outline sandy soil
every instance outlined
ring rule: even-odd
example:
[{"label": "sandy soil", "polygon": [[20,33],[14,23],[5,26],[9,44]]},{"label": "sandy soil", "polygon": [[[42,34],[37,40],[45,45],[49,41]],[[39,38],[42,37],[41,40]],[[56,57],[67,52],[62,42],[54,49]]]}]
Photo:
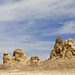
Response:
[{"label": "sandy soil", "polygon": [[75,57],[69,59],[67,58],[63,59],[59,59],[47,60],[43,61],[43,64],[39,66],[34,67],[30,66],[26,66],[22,64],[16,64],[8,65],[10,64],[3,65],[5,64],[0,64],[0,75],[75,75]]},{"label": "sandy soil", "polygon": [[13,71],[8,71],[6,72],[0,71],[0,75],[75,75],[75,70],[68,70],[60,71],[56,70],[52,71],[48,71],[36,72],[37,71],[31,72],[18,72],[15,70],[11,70]]}]

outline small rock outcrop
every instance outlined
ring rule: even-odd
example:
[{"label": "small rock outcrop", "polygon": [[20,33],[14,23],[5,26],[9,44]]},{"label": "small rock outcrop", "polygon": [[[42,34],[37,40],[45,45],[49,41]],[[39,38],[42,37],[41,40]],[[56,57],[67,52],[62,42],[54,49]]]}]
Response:
[{"label": "small rock outcrop", "polygon": [[4,65],[6,63],[12,63],[19,62],[27,60],[27,58],[24,52],[20,49],[16,49],[14,52],[12,57],[9,56],[8,53],[4,53],[3,57],[3,61]]},{"label": "small rock outcrop", "polygon": [[40,60],[38,56],[32,57],[34,56],[31,56],[31,60],[38,61]]},{"label": "small rock outcrop", "polygon": [[39,66],[40,64],[40,60],[38,56],[33,57],[32,55],[30,60],[31,66]]},{"label": "small rock outcrop", "polygon": [[73,42],[73,39],[69,38],[69,39],[64,41],[64,45],[62,40],[61,37],[57,37],[56,40],[54,48],[51,53],[50,55],[50,59],[55,58],[63,58],[68,57],[69,58],[73,56],[75,56],[75,46]]},{"label": "small rock outcrop", "polygon": [[11,56],[10,58],[7,52],[5,54],[4,52],[3,59],[3,63],[7,63],[11,62]]}]

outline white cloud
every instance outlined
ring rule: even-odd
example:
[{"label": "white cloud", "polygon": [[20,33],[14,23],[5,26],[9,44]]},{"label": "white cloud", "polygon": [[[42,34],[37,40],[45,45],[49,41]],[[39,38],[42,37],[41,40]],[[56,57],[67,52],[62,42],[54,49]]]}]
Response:
[{"label": "white cloud", "polygon": [[23,20],[27,20],[31,19],[29,20],[40,19],[47,19],[51,17],[51,19],[54,18],[59,18],[65,16],[65,15],[70,17],[72,17],[70,16],[75,17],[75,13],[74,15],[75,11],[74,12],[75,7],[74,0],[67,0],[69,1],[65,0],[61,1],[63,0],[52,0],[54,1],[50,0],[34,0],[36,1],[32,0],[21,0],[17,2],[12,0],[5,1],[5,0],[4,1],[5,3],[1,5],[0,6],[0,21],[11,21],[13,20],[18,21]]},{"label": "white cloud", "polygon": [[[42,41],[35,41],[31,40],[31,41],[28,39],[24,40],[26,39],[22,39],[18,41],[16,39],[14,40],[10,40],[12,41],[8,40],[3,42],[0,42],[0,44],[1,48],[0,46],[1,52],[0,50],[1,53],[6,52],[13,52],[15,48],[16,49],[19,48],[25,51],[36,50],[52,50],[54,43],[55,42]],[[9,39],[9,38],[8,37],[8,39]]]},{"label": "white cloud", "polygon": [[68,21],[62,24],[64,25],[56,31],[55,34],[74,34],[75,32],[75,21]]},{"label": "white cloud", "polygon": [[[51,30],[46,29],[46,31],[43,31],[42,35],[47,36],[55,36],[53,35],[57,36],[55,35],[68,34],[74,34],[75,32],[75,21],[73,20],[71,21],[67,21],[58,23],[58,25],[59,27],[50,31]],[[61,26],[60,27],[60,25],[61,25]]]}]

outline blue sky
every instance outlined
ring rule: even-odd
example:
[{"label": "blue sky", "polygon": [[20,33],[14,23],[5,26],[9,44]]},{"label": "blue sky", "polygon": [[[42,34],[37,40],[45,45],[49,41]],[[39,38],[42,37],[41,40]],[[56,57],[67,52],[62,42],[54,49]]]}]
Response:
[{"label": "blue sky", "polygon": [[45,59],[49,58],[51,50],[53,49],[56,37],[59,36],[61,36],[63,40],[63,41],[69,38],[73,38],[71,39],[75,40],[75,0],[0,0],[0,63],[2,63],[2,59],[3,55],[4,52],[8,52],[10,56],[12,56],[13,51],[18,48],[22,49],[24,51],[28,58],[31,58],[29,57],[37,55],[39,56],[41,60],[45,60]]}]

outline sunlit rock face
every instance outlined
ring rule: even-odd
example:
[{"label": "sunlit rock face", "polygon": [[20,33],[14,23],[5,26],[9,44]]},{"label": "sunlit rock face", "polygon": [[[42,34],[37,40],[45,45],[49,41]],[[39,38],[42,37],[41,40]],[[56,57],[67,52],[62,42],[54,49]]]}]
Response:
[{"label": "sunlit rock face", "polygon": [[7,63],[12,62],[11,58],[8,54],[7,51],[5,54],[4,52],[3,59],[3,63]]},{"label": "sunlit rock face", "polygon": [[38,56],[32,57],[34,56],[31,56],[31,60],[38,61],[40,60]]},{"label": "sunlit rock face", "polygon": [[62,57],[66,57],[71,58],[69,57],[75,56],[75,47],[73,41],[73,39],[69,38],[69,39],[64,41],[64,47],[62,53]]},{"label": "sunlit rock face", "polygon": [[35,57],[31,56],[30,62],[31,66],[38,66],[42,63],[41,62],[38,56],[33,56]]},{"label": "sunlit rock face", "polygon": [[3,58],[3,64],[7,64],[14,65],[14,64],[22,66],[28,65],[29,66],[37,66],[41,65],[42,62],[40,60],[38,56],[34,56],[34,58],[32,55],[31,59],[28,59],[25,54],[21,49],[17,49],[13,52],[13,56],[11,57],[7,54],[9,53],[4,53]]},{"label": "sunlit rock face", "polygon": [[50,59],[55,58],[63,58],[68,57],[69,58],[73,56],[75,56],[75,46],[73,42],[73,39],[69,38],[69,39],[64,41],[64,45],[62,40],[61,37],[57,37],[56,40],[54,48],[51,53],[50,55]]},{"label": "sunlit rock face", "polygon": [[3,61],[4,65],[6,63],[12,63],[19,62],[27,60],[27,58],[24,52],[20,49],[16,49],[14,52],[12,57],[9,56],[8,53],[4,53],[3,57]]},{"label": "sunlit rock face", "polygon": [[27,58],[24,52],[20,49],[16,49],[13,54],[12,60],[13,59],[16,61],[20,61],[28,59]]},{"label": "sunlit rock face", "polygon": [[62,37],[57,37],[55,43],[54,47],[50,55],[50,57],[51,59],[57,57],[59,58],[62,51],[64,44],[63,46],[63,42],[61,38]]}]

